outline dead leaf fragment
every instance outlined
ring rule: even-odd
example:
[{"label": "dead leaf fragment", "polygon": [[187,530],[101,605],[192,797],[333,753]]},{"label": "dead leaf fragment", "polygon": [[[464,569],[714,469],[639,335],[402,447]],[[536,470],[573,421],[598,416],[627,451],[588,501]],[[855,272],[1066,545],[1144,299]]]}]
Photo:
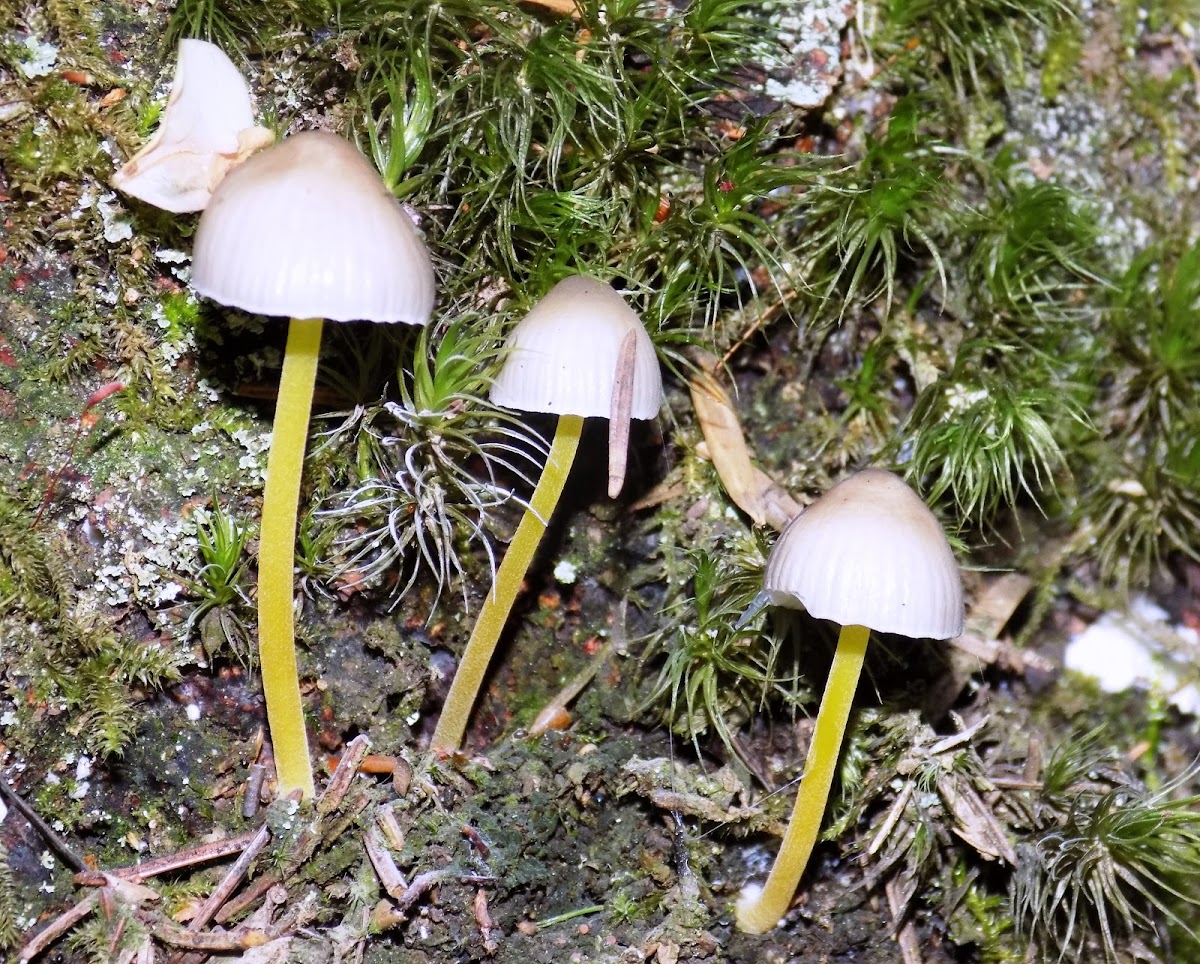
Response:
[{"label": "dead leaf fragment", "polygon": [[1016,855],[995,815],[974,789],[963,781],[940,775],[937,780],[938,793],[946,807],[955,818],[954,832],[977,851],[982,857],[1005,860],[1011,866],[1016,866]]},{"label": "dead leaf fragment", "polygon": [[126,89],[121,87],[116,87],[104,95],[101,99],[99,105],[101,109],[106,109],[111,107],[125,99],[128,93]]},{"label": "dead leaf fragment", "polygon": [[713,374],[719,361],[708,353],[697,353],[699,368],[689,381],[691,397],[705,440],[705,454],[710,458],[730,498],[759,525],[766,524],[780,531],[800,512],[802,507],[790,494],[754,465],[732,402]]},{"label": "dead leaf fragment", "polygon": [[562,16],[569,16],[576,19],[580,17],[580,8],[577,0],[523,0],[529,5],[541,8],[549,12]]}]

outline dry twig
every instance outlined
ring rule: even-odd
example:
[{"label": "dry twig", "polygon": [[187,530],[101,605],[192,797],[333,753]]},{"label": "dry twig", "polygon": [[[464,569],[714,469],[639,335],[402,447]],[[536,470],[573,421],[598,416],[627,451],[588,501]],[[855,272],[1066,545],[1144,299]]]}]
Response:
[{"label": "dry twig", "polygon": [[414,878],[405,892],[393,904],[382,900],[375,908],[371,916],[373,926],[381,930],[386,930],[399,925],[407,919],[407,913],[422,895],[432,888],[454,875],[450,870],[428,871]]},{"label": "dry twig", "polygon": [[368,857],[387,894],[398,901],[403,897],[409,886],[407,880],[399,869],[387,848],[383,834],[375,827],[370,827],[364,835],[364,843]]},{"label": "dry twig", "polygon": [[204,927],[225,903],[240,883],[253,861],[270,840],[270,832],[268,827],[264,825],[258,831],[237,860],[189,923],[187,929],[195,932]]},{"label": "dry twig", "polygon": [[30,939],[18,952],[18,960],[23,964],[35,958],[94,911],[99,902],[99,891],[90,894],[49,924],[41,931]]},{"label": "dry twig", "polygon": [[52,830],[4,778],[0,776],[0,793],[25,819],[42,837],[63,862],[76,871],[85,871],[87,866],[81,858],[75,854],[62,838]]},{"label": "dry twig", "polygon": [[[256,835],[257,831],[249,831],[242,834],[203,844],[136,864],[107,871],[112,875],[137,882],[187,867],[239,853],[251,843]],[[75,874],[74,882],[81,886],[102,886],[106,885],[105,872],[86,872]]]}]

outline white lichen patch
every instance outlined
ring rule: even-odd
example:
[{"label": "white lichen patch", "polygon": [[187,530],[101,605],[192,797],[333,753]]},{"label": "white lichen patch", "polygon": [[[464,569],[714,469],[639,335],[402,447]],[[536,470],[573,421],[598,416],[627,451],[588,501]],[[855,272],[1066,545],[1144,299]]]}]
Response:
[{"label": "white lichen patch", "polygon": [[96,207],[101,217],[103,224],[103,234],[106,241],[114,244],[131,238],[133,234],[132,224],[123,205],[117,200],[117,196],[113,191],[96,199]]},{"label": "white lichen patch", "polygon": [[16,47],[17,68],[25,77],[30,79],[47,76],[54,71],[57,62],[58,48],[52,44],[31,35],[24,38]]},{"label": "white lichen patch", "polygon": [[238,466],[242,471],[244,480],[256,486],[261,486],[265,481],[267,455],[271,444],[271,433],[249,428],[245,428],[230,432],[230,437],[245,449],[245,453],[238,459]]},{"label": "white lichen patch", "polygon": [[768,75],[764,84],[764,93],[773,99],[799,108],[813,108],[825,103],[842,74],[841,35],[854,12],[855,4],[844,0],[816,0],[810,3],[770,2],[762,4],[762,12],[771,22],[775,43],[764,50],[763,65]]},{"label": "white lichen patch", "polygon": [[176,600],[185,590],[184,581],[197,578],[199,565],[195,522],[182,518],[147,520],[136,506],[127,506],[129,525],[123,528],[129,535],[106,544],[107,554],[116,558],[97,569],[96,587],[103,596],[103,601],[112,607],[135,601],[150,609],[157,609]]},{"label": "white lichen patch", "polygon": [[220,398],[220,392],[205,379],[201,378],[197,382],[194,390],[208,401],[214,403],[218,402]]},{"label": "white lichen patch", "polygon": [[186,284],[190,281],[191,272],[190,253],[176,249],[162,248],[154,252],[156,258],[159,262],[168,265],[172,275],[178,279],[181,283]]},{"label": "white lichen patch", "polygon": [[[86,533],[95,553],[92,563],[94,581],[80,591],[79,604],[88,610],[136,604],[152,615],[159,612],[165,629],[172,630],[180,621],[192,585],[200,581],[201,560],[195,520],[180,499],[206,499],[217,487],[214,480],[237,479],[234,485],[224,481],[219,487],[223,505],[236,503],[240,487],[249,493],[261,488],[270,438],[245,412],[218,408],[206,419],[173,436],[152,435],[146,430],[131,431],[106,451],[119,472],[106,476],[102,490],[86,479],[71,487],[71,495],[80,503],[71,521]],[[191,329],[179,324],[170,336],[191,352]],[[204,382],[197,387],[209,399],[219,403],[221,394]],[[164,466],[171,468],[170,486],[164,488]]]}]

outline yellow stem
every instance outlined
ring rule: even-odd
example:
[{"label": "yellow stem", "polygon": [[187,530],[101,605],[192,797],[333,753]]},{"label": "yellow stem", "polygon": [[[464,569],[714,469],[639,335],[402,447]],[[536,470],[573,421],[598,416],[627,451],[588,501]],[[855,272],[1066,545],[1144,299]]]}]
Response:
[{"label": "yellow stem", "polygon": [[562,414],[558,421],[555,436],[544,468],[526,511],[497,571],[492,592],[486,597],[446,699],[431,744],[431,749],[444,751],[458,748],[464,736],[470,714],[497,643],[523,580],[566,482],[578,445],[584,422],[582,417]]},{"label": "yellow stem", "polygon": [[846,726],[866,651],[870,630],[864,626],[849,625],[842,628],[826,688],[820,706],[802,780],[796,799],[793,813],[776,860],[762,890],[746,893],[736,906],[737,926],[744,932],[760,934],[772,929],[787,911],[813,849],[825,810]]},{"label": "yellow stem", "polygon": [[289,327],[268,461],[261,525],[258,580],[259,638],[261,673],[280,796],[299,789],[306,800],[314,796],[314,783],[301,703],[294,639],[293,579],[298,502],[305,447],[323,323],[321,319],[292,319]]}]

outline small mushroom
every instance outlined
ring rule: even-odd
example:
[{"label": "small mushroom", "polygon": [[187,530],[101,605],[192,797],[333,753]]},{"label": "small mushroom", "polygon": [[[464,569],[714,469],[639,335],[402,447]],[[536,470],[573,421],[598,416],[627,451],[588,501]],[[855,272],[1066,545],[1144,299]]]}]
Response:
[{"label": "small mushroom", "polygon": [[769,558],[764,583],[765,595],[773,605],[805,609],[813,616],[842,624],[827,685],[823,695],[793,813],[776,860],[764,886],[745,886],[735,909],[739,930],[757,934],[772,929],[784,915],[809,860],[821,823],[871,629],[916,638],[946,639],[962,633],[964,613],[961,579],[954,555],[936,518],[904,482],[888,471],[869,469],[845,479],[807,508],[781,535]]},{"label": "small mushroom", "polygon": [[313,792],[313,778],[300,700],[294,644],[293,573],[298,497],[323,319],[425,324],[434,302],[434,279],[429,255],[417,230],[367,160],[348,142],[327,132],[300,133],[253,157],[221,181],[200,221],[194,246],[192,284],[198,293],[221,303],[256,313],[291,317],[267,467],[260,540],[258,590],[260,657],[264,691],[281,795],[299,788],[307,799]]},{"label": "small mushroom", "polygon": [[217,46],[201,40],[187,39],[180,41],[175,75],[170,95],[156,132],[149,142],[111,177],[113,186],[128,195],[173,213],[203,210],[212,193],[229,170],[274,141],[274,132],[255,124],[248,86],[228,57]]},{"label": "small mushroom", "polygon": [[558,283],[515,327],[508,340],[509,354],[489,393],[494,403],[511,409],[559,415],[548,458],[527,509],[497,571],[492,591],[487,595],[443,707],[431,744],[434,751],[458,748],[482,680],[523,579],[567,480],[586,417],[608,417],[615,411],[627,413],[626,418],[653,419],[664,400],[656,352],[639,317],[609,285],[590,277],[572,276]]}]

